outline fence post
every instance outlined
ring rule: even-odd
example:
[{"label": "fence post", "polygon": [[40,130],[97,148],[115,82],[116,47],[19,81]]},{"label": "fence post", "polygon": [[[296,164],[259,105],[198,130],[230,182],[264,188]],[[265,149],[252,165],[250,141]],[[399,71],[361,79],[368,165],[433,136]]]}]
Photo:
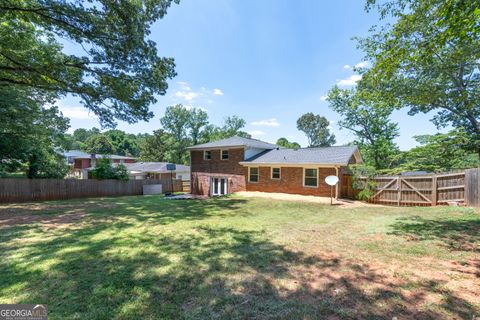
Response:
[{"label": "fence post", "polygon": [[401,178],[399,175],[397,178],[397,193],[398,191],[397,198],[397,206],[400,206],[401,202],[402,190],[401,185],[402,181],[401,183]]},{"label": "fence post", "polygon": [[432,206],[436,206],[437,204],[437,176],[435,175],[433,175],[432,180]]}]

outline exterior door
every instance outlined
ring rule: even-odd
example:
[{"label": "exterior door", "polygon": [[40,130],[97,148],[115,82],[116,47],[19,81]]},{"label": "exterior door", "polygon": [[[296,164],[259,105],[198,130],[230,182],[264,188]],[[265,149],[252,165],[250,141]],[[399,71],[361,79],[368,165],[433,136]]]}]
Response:
[{"label": "exterior door", "polygon": [[214,177],[211,181],[211,192],[213,196],[216,196],[225,195],[228,193],[227,186],[227,180],[226,178]]}]

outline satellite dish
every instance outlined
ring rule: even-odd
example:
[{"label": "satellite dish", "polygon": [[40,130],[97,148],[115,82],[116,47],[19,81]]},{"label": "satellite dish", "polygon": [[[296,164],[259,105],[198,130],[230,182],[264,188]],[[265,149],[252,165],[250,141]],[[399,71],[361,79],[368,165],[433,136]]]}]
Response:
[{"label": "satellite dish", "polygon": [[325,182],[329,185],[331,186],[335,186],[338,182],[339,180],[337,176],[330,175],[325,178]]}]

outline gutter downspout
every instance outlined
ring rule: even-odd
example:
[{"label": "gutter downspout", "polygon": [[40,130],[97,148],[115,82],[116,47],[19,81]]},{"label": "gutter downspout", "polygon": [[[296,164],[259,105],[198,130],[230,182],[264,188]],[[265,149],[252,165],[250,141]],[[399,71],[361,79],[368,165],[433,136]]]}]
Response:
[{"label": "gutter downspout", "polygon": [[339,186],[338,188],[340,182],[339,171],[339,167],[335,167],[336,173],[336,175],[339,180],[339,181],[335,186],[335,198],[337,201],[339,194]]}]

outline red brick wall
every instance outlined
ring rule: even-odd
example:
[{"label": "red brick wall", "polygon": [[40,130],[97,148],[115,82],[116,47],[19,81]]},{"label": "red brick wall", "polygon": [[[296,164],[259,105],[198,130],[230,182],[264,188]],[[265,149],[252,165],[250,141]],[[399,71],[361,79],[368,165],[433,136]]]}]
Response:
[{"label": "red brick wall", "polygon": [[330,186],[325,183],[325,177],[329,175],[336,175],[336,171],[335,168],[318,168],[318,187],[303,187],[303,168],[299,167],[281,167],[281,180],[275,180],[271,179],[271,167],[259,167],[259,181],[256,183],[251,183],[247,181],[246,188],[247,191],[275,192],[282,193],[322,196],[330,196]]},{"label": "red brick wall", "polygon": [[220,160],[220,150],[211,150],[212,155],[211,160],[204,160],[203,151],[191,151],[191,189],[193,194],[208,195],[210,194],[210,182],[212,177],[220,177],[228,179],[228,193],[247,190],[245,182],[246,178],[247,168],[240,165],[239,162],[244,160],[244,148],[238,148],[236,149],[229,149],[229,160]]},{"label": "red brick wall", "polygon": [[77,169],[82,169],[90,167],[90,159],[75,159],[74,162],[74,168]]}]

